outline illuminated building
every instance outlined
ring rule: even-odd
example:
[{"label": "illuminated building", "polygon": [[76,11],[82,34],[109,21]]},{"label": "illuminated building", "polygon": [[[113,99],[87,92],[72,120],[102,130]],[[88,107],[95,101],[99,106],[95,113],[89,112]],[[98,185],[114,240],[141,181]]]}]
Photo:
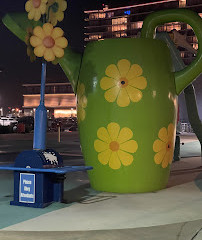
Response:
[{"label": "illuminated building", "polygon": [[[49,117],[53,117],[54,116],[55,118],[62,117],[72,117],[76,116],[76,98],[70,83],[46,83],[45,92],[45,106],[46,106]],[[38,106],[40,101],[40,84],[23,84],[23,101],[24,115],[34,115],[34,112]]]},{"label": "illuminated building", "polygon": [[[201,0],[163,0],[159,1],[157,0],[152,1],[143,1],[143,3],[134,4],[134,5],[118,7],[114,8],[107,5],[104,5],[102,9],[96,10],[85,11],[85,20],[86,24],[85,29],[85,42],[100,40],[107,38],[118,38],[122,37],[129,38],[134,38],[139,37],[140,30],[141,30],[144,18],[151,12],[160,10],[165,9],[187,8],[197,12],[202,16],[202,4]],[[157,28],[157,32],[165,31],[169,32],[175,29],[182,34],[187,34],[187,40],[197,51],[198,47],[197,39],[189,24],[176,22],[174,23],[168,23],[164,25]],[[194,55],[185,49],[180,47],[181,55],[186,65],[193,61]]]}]

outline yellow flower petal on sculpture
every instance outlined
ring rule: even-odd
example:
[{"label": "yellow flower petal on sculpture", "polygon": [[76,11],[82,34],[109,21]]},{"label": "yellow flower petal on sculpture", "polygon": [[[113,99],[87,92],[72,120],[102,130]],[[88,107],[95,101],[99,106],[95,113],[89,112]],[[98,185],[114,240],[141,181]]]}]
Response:
[{"label": "yellow flower petal on sculpture", "polygon": [[35,36],[31,36],[30,41],[31,45],[34,47],[38,46],[42,44],[42,39],[38,38],[40,37]]},{"label": "yellow flower petal on sculpture", "polygon": [[123,59],[119,61],[117,65],[118,67],[118,69],[120,73],[121,77],[126,77],[127,74],[129,70],[131,65],[129,61],[127,59]]},{"label": "yellow flower petal on sculpture", "polygon": [[166,153],[166,149],[165,148],[163,149],[157,153],[155,154],[154,159],[155,163],[157,164],[161,164],[164,158]]},{"label": "yellow flower petal on sculpture", "polygon": [[61,11],[65,11],[67,7],[67,2],[65,1],[61,1],[59,5],[59,10]]},{"label": "yellow flower petal on sculpture", "polygon": [[125,127],[123,128],[122,128],[117,139],[118,144],[119,143],[123,143],[127,141],[133,137],[133,133],[129,128]]},{"label": "yellow flower petal on sculpture", "polygon": [[41,14],[45,14],[46,10],[46,4],[42,3],[40,6],[40,8]]},{"label": "yellow flower petal on sculpture", "polygon": [[38,21],[41,17],[41,13],[39,9],[38,8],[35,12],[34,19],[36,21]]},{"label": "yellow flower petal on sculpture", "polygon": [[109,166],[113,169],[119,169],[121,167],[121,163],[118,156],[116,152],[112,152],[109,162]]},{"label": "yellow flower petal on sculpture", "polygon": [[130,154],[120,150],[117,152],[119,158],[121,162],[124,166],[128,166],[132,164],[131,163],[133,162],[133,156]]},{"label": "yellow flower petal on sculpture", "polygon": [[112,153],[113,152],[109,149],[106,150],[98,154],[98,160],[104,165],[106,165],[109,161],[110,157]]},{"label": "yellow flower petal on sculpture", "polygon": [[135,77],[140,77],[138,76],[142,75],[143,72],[141,67],[137,64],[133,64],[130,69],[127,75],[126,74],[126,78],[130,80],[131,79]]},{"label": "yellow flower petal on sculpture", "polygon": [[170,151],[167,151],[163,159],[162,163],[162,167],[165,168],[168,166],[170,159],[170,155],[171,157]]},{"label": "yellow flower petal on sculpture", "polygon": [[42,57],[44,54],[46,48],[42,45],[40,45],[34,48],[34,54],[38,57]]},{"label": "yellow flower petal on sculpture", "polygon": [[52,49],[55,56],[59,58],[63,57],[64,55],[64,50],[61,48],[55,45]]},{"label": "yellow flower petal on sculpture", "polygon": [[80,96],[84,95],[85,91],[85,87],[83,83],[79,83],[77,89],[77,95],[81,95]]},{"label": "yellow flower petal on sculpture", "polygon": [[167,130],[164,126],[163,128],[161,128],[158,134],[158,136],[163,142],[167,143],[168,141],[168,137]]},{"label": "yellow flower petal on sculpture", "polygon": [[118,106],[123,107],[125,107],[129,105],[130,103],[130,99],[125,88],[121,88],[119,93],[118,95],[117,102]]},{"label": "yellow flower petal on sculpture", "polygon": [[102,152],[108,149],[109,149],[109,144],[106,143],[100,140],[95,140],[94,143],[94,147],[97,152]]},{"label": "yellow flower petal on sculpture", "polygon": [[107,129],[109,133],[111,140],[113,141],[117,140],[118,135],[120,130],[120,128],[119,124],[113,122],[109,124],[108,123]]},{"label": "yellow flower petal on sculpture", "polygon": [[80,99],[80,104],[82,108],[86,108],[87,104],[87,100],[86,96],[82,96]]},{"label": "yellow flower petal on sculpture", "polygon": [[111,141],[108,131],[107,132],[106,128],[102,127],[98,129],[97,134],[98,138],[107,143],[110,143]]},{"label": "yellow flower petal on sculpture", "polygon": [[38,37],[42,39],[44,39],[45,36],[44,33],[43,29],[39,26],[36,26],[33,31],[33,34]]},{"label": "yellow flower petal on sculpture", "polygon": [[86,115],[85,111],[81,106],[77,106],[77,112],[78,122],[83,121],[85,119],[85,115]]},{"label": "yellow flower petal on sculpture", "polygon": [[53,37],[51,34],[53,30],[53,28],[52,24],[48,23],[46,23],[43,25],[43,29],[45,36],[50,36],[51,35]]},{"label": "yellow flower petal on sculpture", "polygon": [[[64,37],[60,37],[56,39],[55,40],[55,45],[56,45],[62,48],[66,48],[68,44],[68,42],[66,38]],[[53,33],[52,34],[53,36]]]},{"label": "yellow flower petal on sculpture", "polygon": [[119,92],[120,92],[120,88],[118,86],[114,86],[116,87],[113,87],[105,92],[104,96],[107,101],[110,102],[114,102],[115,101],[117,97]]},{"label": "yellow flower petal on sculpture", "polygon": [[53,49],[47,48],[46,47],[44,54],[44,59],[48,61],[53,61],[55,58],[55,56],[52,50]]},{"label": "yellow flower petal on sculpture", "polygon": [[57,16],[57,20],[60,21],[62,21],[64,18],[64,13],[61,11],[60,11],[55,15]]},{"label": "yellow flower petal on sculpture", "polygon": [[117,79],[118,78],[119,79],[121,77],[118,69],[116,65],[112,64],[107,67],[105,72],[107,76],[111,77],[112,78]]},{"label": "yellow flower petal on sculpture", "polygon": [[138,145],[136,141],[134,140],[130,140],[126,142],[120,144],[120,149],[127,152],[133,153],[137,151],[138,147]]},{"label": "yellow flower petal on sculpture", "polygon": [[164,149],[166,149],[166,143],[161,141],[161,140],[158,139],[154,141],[156,142],[153,143],[153,148],[154,152],[158,152]]},{"label": "yellow flower petal on sculpture", "polygon": [[28,14],[28,19],[31,20],[34,18],[35,14],[35,9],[34,8],[32,9],[31,10]]},{"label": "yellow flower petal on sculpture", "polygon": [[25,9],[28,13],[32,8],[32,4],[31,1],[27,1],[25,5]]},{"label": "yellow flower petal on sculpture", "polygon": [[139,90],[135,88],[128,85],[125,89],[126,89],[127,93],[128,94],[131,101],[133,102],[137,102],[141,100],[142,96],[142,92]]},{"label": "yellow flower petal on sculpture", "polygon": [[116,86],[117,82],[114,78],[104,77],[103,77],[100,82],[100,85],[103,90],[106,90],[115,86]]},{"label": "yellow flower petal on sculpture", "polygon": [[168,139],[173,140],[174,134],[175,129],[173,124],[171,122],[168,126]]},{"label": "yellow flower petal on sculpture", "polygon": [[62,37],[64,35],[64,31],[60,28],[59,27],[55,27],[52,32],[52,35],[51,36],[56,40],[58,38]]},{"label": "yellow flower petal on sculpture", "polygon": [[133,87],[140,89],[145,89],[147,85],[147,83],[146,79],[142,76],[138,77],[136,77],[129,79],[129,83],[128,84]]}]

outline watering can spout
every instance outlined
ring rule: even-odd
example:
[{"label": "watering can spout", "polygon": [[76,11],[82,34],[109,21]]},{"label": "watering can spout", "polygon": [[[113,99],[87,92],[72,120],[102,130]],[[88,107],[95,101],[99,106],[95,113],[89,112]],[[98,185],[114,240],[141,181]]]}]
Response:
[{"label": "watering can spout", "polygon": [[82,54],[74,51],[68,46],[65,50],[64,57],[58,61],[65,74],[68,78],[72,85],[74,92],[76,93],[77,84],[79,76],[80,69],[82,57]]}]

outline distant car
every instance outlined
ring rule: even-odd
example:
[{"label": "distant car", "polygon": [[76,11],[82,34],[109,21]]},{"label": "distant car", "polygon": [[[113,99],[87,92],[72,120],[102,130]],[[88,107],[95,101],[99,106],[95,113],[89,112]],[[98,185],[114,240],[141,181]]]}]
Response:
[{"label": "distant car", "polygon": [[[19,117],[17,126],[19,130],[19,131],[23,131],[28,133],[32,131],[34,128],[34,117],[30,116],[25,116],[20,118]],[[22,127],[24,124],[24,128]]]},{"label": "distant car", "polygon": [[8,126],[17,124],[18,122],[16,119],[7,117],[1,117],[0,120],[0,125],[4,126]]}]

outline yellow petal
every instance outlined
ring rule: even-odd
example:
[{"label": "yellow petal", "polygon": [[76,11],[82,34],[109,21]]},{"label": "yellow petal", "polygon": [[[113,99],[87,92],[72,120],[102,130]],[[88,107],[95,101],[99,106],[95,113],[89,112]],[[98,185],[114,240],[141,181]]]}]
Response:
[{"label": "yellow petal", "polygon": [[117,152],[120,160],[124,166],[128,166],[132,164],[131,163],[133,162],[133,156],[130,154],[120,150]]},{"label": "yellow petal", "polygon": [[38,46],[42,44],[42,39],[38,38],[40,37],[35,36],[31,36],[30,40],[30,44],[34,47]]},{"label": "yellow petal", "polygon": [[56,39],[62,37],[64,35],[64,31],[60,28],[59,27],[55,27],[53,30],[51,35],[53,39],[54,37],[55,41]]},{"label": "yellow petal", "polygon": [[85,91],[85,85],[82,83],[78,83],[77,91],[77,95],[81,96],[84,95]]},{"label": "yellow petal", "polygon": [[58,21],[62,21],[64,18],[64,13],[61,11],[60,10],[57,14],[57,19]]},{"label": "yellow petal", "polygon": [[168,126],[168,138],[171,142],[173,140],[174,136],[175,128],[173,124],[171,122]]},{"label": "yellow petal", "polygon": [[48,23],[46,23],[43,25],[43,29],[45,36],[51,36],[49,35],[53,36],[51,34],[53,30],[53,28],[52,24]]},{"label": "yellow petal", "polygon": [[137,151],[138,147],[138,145],[136,141],[134,140],[130,140],[121,144],[120,145],[120,149],[127,152],[133,153]]},{"label": "yellow petal", "polygon": [[41,18],[41,14],[40,9],[36,9],[34,17],[34,20],[37,21]]},{"label": "yellow petal", "polygon": [[52,48],[54,55],[58,58],[60,58],[64,56],[64,50],[62,48],[58,47],[56,45]]},{"label": "yellow petal", "polygon": [[66,48],[68,44],[68,42],[66,38],[64,37],[60,37],[56,39],[55,40],[55,45],[56,45],[62,48]]},{"label": "yellow petal", "polygon": [[78,106],[77,109],[78,118],[79,122],[84,120],[85,119],[85,115],[86,115],[85,111],[82,107]]},{"label": "yellow petal", "polygon": [[128,94],[131,101],[133,102],[137,102],[141,100],[142,96],[142,92],[139,90],[135,88],[128,85],[125,89],[126,89],[127,93]]},{"label": "yellow petal", "polygon": [[126,77],[126,76],[129,71],[131,65],[129,61],[127,59],[123,59],[119,61],[117,65],[120,73],[121,77]]},{"label": "yellow petal", "polygon": [[117,86],[116,86],[114,87],[113,87],[105,92],[104,96],[107,101],[110,102],[114,102],[116,99],[120,90],[121,89]]},{"label": "yellow petal", "polygon": [[143,72],[141,67],[137,64],[133,64],[130,69],[127,75],[126,76],[127,79],[131,79],[135,77],[137,77],[141,75],[142,75]]},{"label": "yellow petal", "polygon": [[41,39],[44,39],[45,35],[43,30],[40,26],[36,26],[33,31],[33,34]]},{"label": "yellow petal", "polygon": [[80,99],[80,104],[82,108],[86,108],[87,104],[87,100],[86,96],[82,96]]},{"label": "yellow petal", "polygon": [[129,79],[129,83],[128,84],[133,87],[140,89],[145,89],[147,85],[147,82],[145,78],[141,76],[142,77],[136,77]]},{"label": "yellow petal", "polygon": [[50,49],[46,48],[44,54],[44,59],[49,62],[49,61],[53,61],[55,58],[55,56],[52,50],[53,49]]},{"label": "yellow petal", "polygon": [[97,134],[98,138],[105,142],[109,144],[111,141],[108,131],[107,132],[106,128],[102,127],[98,129]]},{"label": "yellow petal", "polygon": [[31,20],[33,19],[35,15],[35,10],[36,12],[35,8],[32,8],[30,12],[28,14],[28,19]]},{"label": "yellow petal", "polygon": [[166,143],[158,139],[154,141],[156,142],[153,143],[153,148],[154,152],[158,152],[164,149],[166,149]]},{"label": "yellow petal", "polygon": [[162,166],[164,168],[166,168],[168,166],[171,156],[170,151],[167,151],[163,159]]},{"label": "yellow petal", "polygon": [[105,74],[110,77],[115,79],[119,79],[121,77],[119,72],[117,66],[113,64],[109,65],[106,69]]},{"label": "yellow petal", "polygon": [[121,163],[118,156],[116,152],[112,152],[111,157],[110,155],[109,165],[111,168],[115,170],[120,168],[121,167]]},{"label": "yellow petal", "polygon": [[95,140],[94,143],[94,147],[97,152],[102,152],[108,149],[109,149],[109,144],[108,144],[104,142],[99,140]]},{"label": "yellow petal", "polygon": [[42,3],[47,3],[48,0],[41,0]]},{"label": "yellow petal", "polygon": [[42,45],[40,45],[35,48],[34,49],[34,54],[38,57],[42,57],[44,54],[46,48]]},{"label": "yellow petal", "polygon": [[120,128],[119,124],[118,124],[114,122],[113,122],[109,124],[108,124],[107,128],[111,141],[113,141],[117,140],[117,138],[119,134]]},{"label": "yellow petal", "polygon": [[118,106],[123,107],[125,107],[129,105],[130,103],[130,99],[128,94],[127,93],[125,88],[121,88],[119,93],[118,95],[117,102]]},{"label": "yellow petal", "polygon": [[129,128],[125,127],[123,128],[122,128],[117,139],[118,143],[122,143],[127,141],[133,137],[133,133]]},{"label": "yellow petal", "polygon": [[32,8],[32,4],[31,1],[27,1],[25,5],[25,9],[28,13]]},{"label": "yellow petal", "polygon": [[104,77],[103,77],[100,82],[100,87],[104,90],[106,90],[115,86],[116,86],[117,82],[114,78]]},{"label": "yellow petal", "polygon": [[50,16],[51,21],[50,21],[53,26],[56,26],[57,24],[57,19],[54,13],[51,18]]},{"label": "yellow petal", "polygon": [[109,161],[112,151],[109,149],[106,150],[98,154],[98,160],[104,165],[106,165]]},{"label": "yellow petal", "polygon": [[158,136],[163,142],[167,143],[168,141],[168,137],[167,130],[164,126],[163,128],[161,128],[158,134]]},{"label": "yellow petal", "polygon": [[64,11],[66,10],[67,6],[67,2],[65,1],[61,1],[59,5],[59,10]]},{"label": "yellow petal", "polygon": [[45,3],[41,3],[40,8],[39,6],[41,13],[41,14],[45,14],[46,10],[46,6],[47,7]]},{"label": "yellow petal", "polygon": [[161,164],[161,163],[163,160],[166,153],[166,149],[162,149],[162,150],[155,154],[154,159],[155,163],[157,164]]}]

